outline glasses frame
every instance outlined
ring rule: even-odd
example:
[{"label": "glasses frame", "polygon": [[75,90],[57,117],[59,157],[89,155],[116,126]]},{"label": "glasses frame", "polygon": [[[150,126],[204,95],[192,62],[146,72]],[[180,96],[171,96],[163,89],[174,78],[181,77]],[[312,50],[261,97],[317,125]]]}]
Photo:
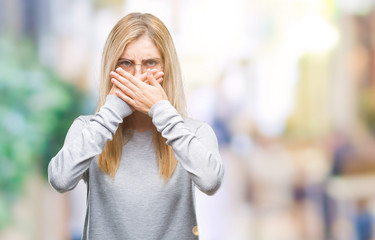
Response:
[{"label": "glasses frame", "polygon": [[[163,64],[162,64],[160,59],[156,58],[149,58],[151,59],[146,59],[142,60],[142,63],[137,64],[133,62],[133,60],[127,59],[119,60],[117,64],[116,63],[116,68],[120,67],[125,71],[133,75],[134,75],[136,68],[137,65],[138,65],[142,68],[140,69],[142,74],[146,72],[149,69],[156,69],[160,71],[164,70],[163,69]],[[121,63],[125,61],[127,61],[131,63],[132,64],[131,69],[130,71],[125,69],[124,67],[121,67]],[[158,63],[158,65],[154,67],[149,67],[145,65],[147,64],[143,62],[153,60]]]}]

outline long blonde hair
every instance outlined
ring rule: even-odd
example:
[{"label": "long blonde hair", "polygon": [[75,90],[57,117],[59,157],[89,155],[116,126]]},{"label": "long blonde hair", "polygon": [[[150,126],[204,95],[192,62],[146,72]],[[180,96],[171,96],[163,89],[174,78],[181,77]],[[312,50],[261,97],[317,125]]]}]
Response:
[{"label": "long blonde hair", "polygon": [[[176,109],[182,117],[186,117],[186,105],[181,73],[178,58],[172,38],[168,30],[161,20],[151,14],[131,13],[120,19],[111,31],[106,41],[102,58],[100,82],[100,94],[97,111],[103,106],[112,86],[109,73],[114,70],[118,60],[122,54],[127,44],[139,38],[144,35],[148,35],[158,49],[161,55],[163,63],[164,80],[161,85],[166,93],[170,102]],[[98,163],[99,169],[108,174],[114,179],[119,166],[122,153],[122,147],[126,143],[124,137],[125,130],[129,130],[131,122],[130,116],[124,119],[123,123],[121,123],[112,140],[107,142],[103,151],[99,156]],[[160,175],[165,180],[169,179],[172,175],[176,167],[177,163],[172,147],[165,143],[166,139],[157,131],[153,124],[153,140],[157,156]]]}]

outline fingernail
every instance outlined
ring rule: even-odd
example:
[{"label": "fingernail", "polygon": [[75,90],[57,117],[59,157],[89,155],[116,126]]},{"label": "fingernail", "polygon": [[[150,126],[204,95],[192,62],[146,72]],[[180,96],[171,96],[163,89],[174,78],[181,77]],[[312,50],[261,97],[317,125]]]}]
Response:
[{"label": "fingernail", "polygon": [[115,70],[118,72],[121,71],[121,67],[119,67]]}]

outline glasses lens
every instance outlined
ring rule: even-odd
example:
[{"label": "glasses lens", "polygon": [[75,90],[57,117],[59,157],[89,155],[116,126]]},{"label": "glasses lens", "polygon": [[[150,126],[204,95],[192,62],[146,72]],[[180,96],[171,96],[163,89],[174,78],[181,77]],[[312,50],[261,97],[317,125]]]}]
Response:
[{"label": "glasses lens", "polygon": [[153,69],[162,70],[162,65],[160,60],[158,59],[145,59],[147,60],[143,60],[141,64],[137,64],[136,64],[129,60],[123,60],[118,63],[117,67],[120,67],[127,72],[133,74],[135,73],[137,65],[139,65],[141,68],[141,72],[144,73],[149,69]]},{"label": "glasses lens", "polygon": [[148,71],[146,70],[148,69],[154,69],[161,70],[161,65],[160,60],[156,59],[148,59],[143,61],[142,62],[142,72]]},{"label": "glasses lens", "polygon": [[127,72],[131,73],[132,74],[134,70],[134,65],[131,61],[127,60],[122,60],[124,61],[120,61],[118,64],[118,67],[120,67]]}]

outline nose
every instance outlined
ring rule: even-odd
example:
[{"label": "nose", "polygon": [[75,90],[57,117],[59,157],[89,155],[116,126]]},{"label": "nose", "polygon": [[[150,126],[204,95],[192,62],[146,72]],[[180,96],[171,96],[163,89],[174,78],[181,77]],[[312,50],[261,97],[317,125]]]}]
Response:
[{"label": "nose", "polygon": [[142,74],[142,69],[141,64],[134,64],[134,72],[133,76],[138,77]]}]

